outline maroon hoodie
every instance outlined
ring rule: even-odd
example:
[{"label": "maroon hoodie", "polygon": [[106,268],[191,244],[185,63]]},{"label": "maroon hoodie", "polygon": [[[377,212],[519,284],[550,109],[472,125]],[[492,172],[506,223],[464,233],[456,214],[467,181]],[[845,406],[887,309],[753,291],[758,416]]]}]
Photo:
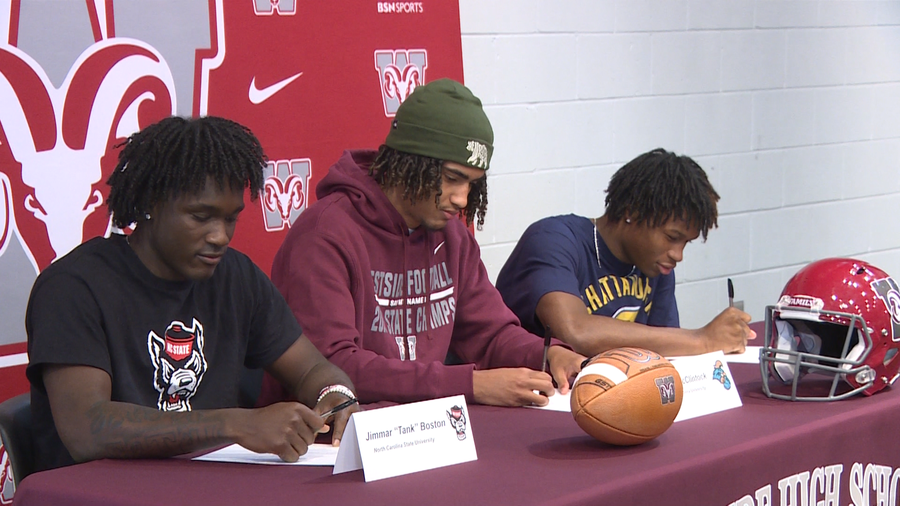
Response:
[{"label": "maroon hoodie", "polygon": [[[376,153],[371,151],[346,151],[315,189],[319,201],[307,209],[292,226],[274,260],[272,277],[308,337],[328,359],[349,374],[362,404],[383,401],[408,402],[462,394],[473,403],[473,370],[504,367],[541,368],[542,339],[524,330],[488,279],[477,243],[461,221],[451,220],[443,230],[410,229],[368,171]],[[465,362],[461,365],[444,365],[449,350]]]}]

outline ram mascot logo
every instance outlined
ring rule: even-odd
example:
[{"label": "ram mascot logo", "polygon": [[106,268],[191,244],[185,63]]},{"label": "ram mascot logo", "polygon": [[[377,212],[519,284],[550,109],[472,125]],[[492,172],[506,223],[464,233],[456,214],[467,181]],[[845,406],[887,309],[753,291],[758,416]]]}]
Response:
[{"label": "ram mascot logo", "polygon": [[0,45],[0,161],[13,159],[13,163],[0,163],[5,174],[0,180],[0,203],[4,208],[0,215],[0,251],[4,250],[14,231],[20,237],[36,273],[89,237],[106,234],[110,224],[104,205],[106,194],[105,178],[116,164],[116,157],[109,155],[117,144],[142,127],[175,112],[175,88],[171,71],[160,53],[148,44],[134,39],[111,37],[114,28],[104,9],[106,2],[88,2],[95,40],[74,62],[58,89],[38,62],[14,45],[16,25],[11,18],[14,8],[5,12],[10,43]]},{"label": "ram mascot logo", "polygon": [[158,409],[162,411],[191,411],[191,399],[195,394],[208,368],[204,352],[204,341],[203,326],[194,318],[190,327],[179,321],[173,321],[167,328],[163,337],[158,336],[155,332],[151,331],[148,336],[148,348],[154,368],[153,386],[159,392]]},{"label": "ram mascot logo", "polygon": [[282,230],[286,227],[290,227],[299,216],[307,207],[309,182],[311,175],[311,161],[307,159],[292,159],[268,162],[264,170],[264,184],[262,192],[262,203],[263,217],[266,230],[270,232]]},{"label": "ram mascot logo", "polygon": [[414,91],[417,86],[424,84],[425,80],[425,70],[427,66],[427,52],[423,49],[416,50],[376,50],[374,54],[376,71],[378,70],[385,115],[392,118],[396,113],[401,103]]}]

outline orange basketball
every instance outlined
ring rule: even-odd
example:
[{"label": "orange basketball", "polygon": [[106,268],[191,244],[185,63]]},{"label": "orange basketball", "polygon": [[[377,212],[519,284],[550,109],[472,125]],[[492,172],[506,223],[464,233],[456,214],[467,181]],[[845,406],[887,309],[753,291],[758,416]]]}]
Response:
[{"label": "orange basketball", "polygon": [[579,374],[573,385],[570,400],[572,413],[576,422],[586,433],[603,442],[618,445],[636,445],[656,438],[671,426],[681,407],[683,395],[681,378],[674,366],[666,359],[658,354],[644,349],[630,347],[613,349],[593,357]]}]

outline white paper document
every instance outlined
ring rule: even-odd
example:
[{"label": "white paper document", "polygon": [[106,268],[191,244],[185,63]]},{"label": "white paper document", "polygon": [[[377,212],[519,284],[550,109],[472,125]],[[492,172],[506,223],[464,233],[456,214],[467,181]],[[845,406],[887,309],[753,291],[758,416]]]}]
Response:
[{"label": "white paper document", "polygon": [[334,466],[339,449],[329,444],[314,444],[309,446],[307,453],[301,456],[297,462],[286,462],[280,459],[277,455],[268,453],[256,453],[234,444],[213,452],[193,458],[192,460],[240,463],[252,464],[283,465],[328,466]]},{"label": "white paper document", "polygon": [[554,395],[550,396],[548,404],[544,406],[535,406],[537,405],[527,406],[531,408],[552,411],[571,412],[570,401],[570,392],[565,394],[561,394],[558,389],[557,389]]},{"label": "white paper document", "polygon": [[[759,353],[762,346],[745,346],[745,353],[734,353],[724,354],[724,361],[728,363],[740,363],[759,364]],[[679,359],[685,358],[689,358],[692,356],[671,356],[666,358],[673,362]]]},{"label": "white paper document", "polygon": [[725,354],[725,360],[729,363],[740,363],[759,364],[759,355],[761,346],[745,346],[745,353],[735,354]]}]

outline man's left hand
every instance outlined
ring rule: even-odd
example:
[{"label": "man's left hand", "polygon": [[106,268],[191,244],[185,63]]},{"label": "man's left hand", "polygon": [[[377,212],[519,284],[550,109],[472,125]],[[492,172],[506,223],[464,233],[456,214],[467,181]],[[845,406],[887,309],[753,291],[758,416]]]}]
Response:
[{"label": "man's left hand", "polygon": [[550,372],[558,387],[560,393],[564,394],[568,393],[570,386],[570,381],[580,372],[582,362],[587,358],[562,346],[555,345],[550,347],[547,354],[548,358]]},{"label": "man's left hand", "polygon": [[[322,433],[328,432],[329,426],[333,428],[332,437],[332,446],[338,446],[350,417],[355,412],[360,411],[358,402],[335,413],[325,420],[326,424],[320,431]],[[315,406],[314,411],[321,416],[322,413],[326,413],[331,409],[349,400],[345,395],[335,393],[326,396]]]}]

